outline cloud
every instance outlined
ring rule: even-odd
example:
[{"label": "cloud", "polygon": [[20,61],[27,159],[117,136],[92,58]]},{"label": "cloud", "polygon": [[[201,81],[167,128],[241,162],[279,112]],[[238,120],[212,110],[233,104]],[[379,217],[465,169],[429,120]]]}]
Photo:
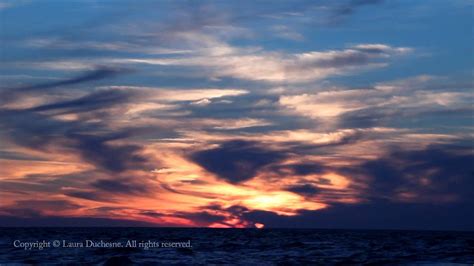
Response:
[{"label": "cloud", "polygon": [[56,134],[61,137],[56,138],[56,142],[63,138],[62,136],[70,129],[74,128],[75,124],[71,122],[57,121],[46,116],[34,113],[22,111],[0,111],[0,115],[1,119],[0,124],[2,128],[11,130],[5,134],[18,145],[38,149],[45,149],[54,139],[51,134]]},{"label": "cloud", "polygon": [[[245,37],[250,30],[241,27],[235,22],[251,19],[260,19],[272,13],[291,15],[288,9],[313,10],[312,7],[324,7],[324,4],[309,4],[305,2],[299,2],[291,6],[283,4],[285,10],[280,10],[281,7],[269,7],[263,6],[263,10],[218,10],[222,5],[201,4],[172,11],[173,16],[158,23],[140,25],[125,33],[128,39],[104,43],[94,40],[88,40],[80,42],[67,40],[60,38],[45,38],[34,41],[32,44],[70,49],[77,48],[127,51],[137,53],[147,54],[147,56],[127,57],[121,55],[114,57],[99,56],[93,60],[85,59],[64,59],[27,65],[43,68],[63,69],[87,69],[96,64],[123,66],[141,64],[160,66],[160,69],[169,69],[172,75],[185,76],[196,75],[213,80],[228,78],[269,83],[303,83],[323,79],[337,75],[346,75],[387,65],[392,58],[409,53],[412,49],[404,47],[395,47],[379,44],[358,45],[341,50],[319,51],[310,51],[303,53],[287,53],[280,51],[266,51],[257,46],[233,46],[231,41],[237,37]],[[302,36],[283,25],[276,25],[273,29],[281,37],[301,40]],[[350,13],[359,6],[367,5],[369,1],[352,1],[343,5],[346,13]],[[150,56],[150,51],[157,46],[169,52],[166,56],[158,54]],[[377,46],[378,48],[367,49],[363,46]],[[181,70],[175,72],[177,66]]]},{"label": "cloud", "polygon": [[[201,207],[201,210],[218,214],[238,221],[246,227],[252,227],[256,223],[262,223],[267,228],[316,228],[339,229],[395,229],[408,230],[412,229],[437,230],[473,230],[474,215],[465,211],[473,207],[472,202],[454,203],[436,203],[428,202],[422,203],[394,202],[381,199],[376,201],[368,201],[355,204],[339,203],[332,203],[329,207],[316,210],[307,210],[301,209],[294,215],[279,214],[275,212],[248,208],[244,206],[235,205],[227,207],[217,204],[211,204]],[[295,189],[307,195],[313,195],[316,189],[307,186]]]},{"label": "cloud", "polygon": [[153,100],[165,102],[190,101],[197,101],[207,99],[212,99],[235,96],[243,95],[249,93],[249,91],[241,89],[230,89],[222,88],[224,89],[214,88],[204,88],[188,89],[172,88],[150,87],[124,86],[109,86],[107,87],[99,87],[103,89],[120,90],[128,91],[131,93],[135,92],[143,94],[148,100]]},{"label": "cloud", "polygon": [[34,161],[44,161],[47,159],[41,157],[33,156],[26,154],[18,152],[12,151],[8,151],[2,150],[4,151],[0,151],[0,160],[2,159],[11,160],[15,160]]},{"label": "cloud", "polygon": [[336,6],[332,9],[332,13],[329,17],[328,20],[331,24],[335,24],[340,23],[352,15],[359,9],[362,7],[366,6],[382,4],[385,0],[349,0],[344,3],[338,6]]},{"label": "cloud", "polygon": [[317,173],[322,173],[324,172],[326,167],[322,165],[315,162],[297,162],[299,163],[282,164],[271,167],[271,170],[279,174],[283,175],[287,174],[296,175],[303,175],[301,176]]},{"label": "cloud", "polygon": [[362,229],[380,229],[419,230],[421,227],[424,230],[463,230],[470,231],[474,230],[474,215],[466,211],[474,207],[471,203],[467,204],[435,204],[425,203],[421,204],[413,203],[396,203],[385,201],[381,201],[373,203],[351,204],[342,204],[333,206],[322,210],[312,211],[301,211],[299,215],[291,216],[279,215],[275,213],[266,211],[252,211],[243,213],[242,217],[252,223],[264,223],[266,228],[307,228]]},{"label": "cloud", "polygon": [[322,170],[322,166],[317,164],[317,163],[312,162],[314,163],[303,163],[287,165],[287,167],[290,167],[293,171],[295,174],[302,175],[306,175],[310,173],[320,173]]},{"label": "cloud", "polygon": [[292,192],[306,196],[311,196],[317,194],[319,191],[319,189],[312,185],[308,184],[302,184],[304,185],[299,185],[288,187],[287,190]]},{"label": "cloud", "polygon": [[153,182],[149,175],[144,171],[129,171],[125,173],[112,173],[104,171],[96,170],[88,172],[87,176],[78,184],[69,184],[60,188],[57,192],[69,197],[76,199],[82,199],[104,203],[123,203],[123,198],[144,197],[153,198],[151,192],[156,192]]},{"label": "cloud", "polygon": [[58,50],[58,49],[71,50],[76,52],[85,51],[91,52],[93,51],[130,53],[134,52],[137,53],[146,53],[152,55],[163,55],[186,54],[192,52],[191,50],[176,49],[161,47],[152,47],[144,46],[143,43],[134,43],[133,40],[121,41],[87,41],[69,40],[65,38],[36,38],[28,40],[24,43],[27,47],[42,48]]},{"label": "cloud", "polygon": [[[141,146],[130,144],[120,144],[112,142],[128,137],[130,133],[125,131],[109,134],[105,133],[99,134],[92,132],[92,124],[83,123],[80,121],[64,121],[53,119],[45,115],[22,111],[5,111],[0,113],[2,127],[11,129],[7,136],[18,145],[42,151],[54,150],[65,151],[65,148],[72,149],[80,154],[84,160],[102,169],[114,172],[119,172],[129,169],[141,169],[146,168],[147,159],[140,154],[141,150]],[[101,125],[95,124],[96,130]]]},{"label": "cloud", "polygon": [[261,119],[244,118],[240,119],[228,120],[223,120],[217,121],[215,122],[220,122],[218,126],[213,127],[216,129],[223,130],[230,130],[247,128],[268,126],[272,125],[272,123],[268,121]]},{"label": "cloud", "polygon": [[25,97],[32,94],[44,93],[44,90],[58,88],[80,84],[110,78],[119,74],[120,73],[124,73],[126,70],[122,69],[106,67],[99,67],[91,71],[90,71],[76,77],[71,78],[62,80],[43,83],[34,84],[13,88],[5,88],[0,91],[0,103],[4,105],[10,102],[15,101],[19,98]]},{"label": "cloud", "polygon": [[472,190],[466,188],[472,183],[474,172],[474,168],[471,163],[474,162],[474,155],[471,149],[467,147],[454,144],[445,144],[443,145],[432,145],[420,150],[395,150],[387,155],[376,160],[369,161],[362,164],[357,172],[369,179],[362,182],[370,182],[368,197],[391,199],[395,201],[416,202],[430,202],[434,201],[441,202],[453,202],[457,201],[466,202],[471,202],[474,197]]},{"label": "cloud", "polygon": [[121,172],[130,169],[142,169],[146,168],[147,158],[140,154],[141,146],[130,144],[111,144],[113,140],[121,139],[127,137],[127,135],[116,134],[101,136],[97,136],[85,134],[70,133],[66,136],[76,142],[71,146],[79,151],[83,158],[85,160],[103,169],[114,172]]},{"label": "cloud", "polygon": [[44,213],[67,211],[76,210],[82,207],[82,206],[72,202],[63,200],[19,200],[10,205],[6,206],[2,206],[1,213],[19,217],[36,217],[40,216]]},{"label": "cloud", "polygon": [[106,108],[115,105],[122,104],[128,102],[132,98],[133,94],[131,91],[119,90],[101,90],[73,100],[69,100],[42,105],[29,109],[29,111],[38,112],[38,111],[61,110],[61,112],[69,112],[73,113],[86,112],[93,110]]},{"label": "cloud", "polygon": [[109,78],[118,74],[124,71],[124,69],[119,69],[107,67],[99,67],[92,71],[83,74],[79,76],[68,79],[57,81],[37,84],[20,87],[15,89],[15,91],[29,91],[43,89],[47,89],[59,87],[64,86],[68,86],[98,80]]},{"label": "cloud", "polygon": [[91,185],[94,187],[106,192],[113,193],[123,194],[128,195],[141,195],[145,194],[149,191],[149,187],[146,186],[146,184],[138,183],[134,183],[128,180],[122,179],[123,180],[117,179],[110,180],[100,179],[101,180],[94,181]]},{"label": "cloud", "polygon": [[287,95],[280,95],[279,104],[291,113],[314,119],[333,126],[360,127],[389,126],[399,119],[410,117],[418,117],[439,112],[468,113],[472,108],[469,103],[473,96],[463,89],[455,88],[449,91],[441,92],[431,88],[432,84],[431,79],[423,76],[408,80],[378,84],[373,87],[354,89],[341,88],[310,93]]},{"label": "cloud", "polygon": [[280,38],[292,40],[296,41],[300,41],[304,39],[304,36],[301,34],[292,29],[285,25],[276,25],[272,27],[272,31],[274,32],[276,36]]},{"label": "cloud", "polygon": [[102,192],[91,191],[71,190],[69,189],[64,192],[64,195],[75,198],[88,200],[100,202],[111,202],[115,201],[109,197]]},{"label": "cloud", "polygon": [[201,211],[203,212],[177,212],[172,214],[173,217],[177,217],[182,218],[189,220],[196,226],[208,226],[214,223],[218,223],[224,221],[226,217],[222,215],[214,214],[211,213],[206,211]]},{"label": "cloud", "polygon": [[[382,59],[386,60],[398,55],[409,53],[412,49],[404,47],[393,47],[381,44],[371,44],[357,45],[344,50],[335,50],[319,52],[315,51],[296,54],[286,54],[274,52],[262,52],[258,50],[246,49],[233,47],[225,43],[221,43],[217,40],[211,39],[211,41],[206,41],[197,56],[188,56],[184,58],[160,59],[120,59],[116,62],[131,64],[146,64],[168,66],[179,66],[200,67],[204,73],[213,77],[229,77],[238,79],[276,83],[281,82],[298,83],[311,81],[326,78],[330,76],[348,74],[366,69],[385,66],[387,64]],[[192,38],[207,38],[206,36],[196,35],[191,35]]]},{"label": "cloud", "polygon": [[223,143],[217,148],[194,152],[190,157],[192,160],[208,171],[217,175],[218,177],[231,183],[238,183],[246,181],[254,177],[259,170],[268,165],[283,159],[287,156],[286,154],[276,151],[268,149],[255,142],[234,140]]}]

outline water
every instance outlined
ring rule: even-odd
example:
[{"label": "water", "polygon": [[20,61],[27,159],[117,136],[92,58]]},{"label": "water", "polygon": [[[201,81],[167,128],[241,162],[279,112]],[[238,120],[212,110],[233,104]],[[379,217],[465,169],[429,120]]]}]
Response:
[{"label": "water", "polygon": [[[72,263],[105,265],[154,264],[203,264],[288,265],[372,264],[377,265],[414,264],[440,264],[444,265],[459,264],[474,265],[474,232],[395,231],[340,230],[296,229],[225,229],[187,228],[0,228],[0,263],[25,264],[68,264]],[[158,247],[146,249],[137,245],[149,241],[160,244],[165,242],[174,247]],[[101,242],[123,246],[107,247],[86,247],[89,242]],[[24,245],[38,242],[51,244],[40,251],[39,246],[24,250]],[[127,241],[136,241],[137,247],[127,247]],[[60,247],[53,247],[54,240],[59,240]],[[76,247],[63,247],[63,243],[76,245]],[[82,243],[84,247],[77,247],[78,243]],[[192,247],[185,247],[188,243]]]}]

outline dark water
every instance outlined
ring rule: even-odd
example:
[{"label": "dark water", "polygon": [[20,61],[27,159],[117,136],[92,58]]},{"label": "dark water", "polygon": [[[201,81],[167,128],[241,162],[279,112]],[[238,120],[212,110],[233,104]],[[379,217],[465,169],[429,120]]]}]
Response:
[{"label": "dark water", "polygon": [[[120,265],[137,264],[141,265],[200,264],[205,265],[216,264],[267,265],[338,265],[359,264],[388,265],[407,264],[440,265],[463,264],[472,265],[474,261],[474,232],[392,231],[292,229],[197,229],[175,228],[0,228],[0,264],[83,264]],[[139,243],[148,243],[149,240],[159,244],[166,243],[172,247],[157,247],[146,250],[143,246],[139,247]],[[86,247],[92,243],[88,239],[98,244],[102,241],[116,247]],[[28,242],[36,243],[41,241],[44,247],[40,251],[38,243],[31,249],[22,247]],[[59,247],[53,247],[54,240],[59,240]],[[75,247],[62,247],[74,243]],[[82,243],[84,247],[78,247],[78,243]],[[126,247],[128,239],[130,247]],[[133,247],[134,239],[137,247]],[[15,248],[14,245],[23,245]]]}]

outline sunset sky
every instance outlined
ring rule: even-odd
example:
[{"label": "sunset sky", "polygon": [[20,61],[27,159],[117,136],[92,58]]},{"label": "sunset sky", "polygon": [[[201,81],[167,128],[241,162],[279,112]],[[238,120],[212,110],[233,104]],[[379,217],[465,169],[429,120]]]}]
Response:
[{"label": "sunset sky", "polygon": [[12,1],[0,0],[0,225],[141,225],[219,227],[264,227],[379,228],[474,230],[473,77],[473,2],[468,0],[438,1],[327,0],[315,1]]}]

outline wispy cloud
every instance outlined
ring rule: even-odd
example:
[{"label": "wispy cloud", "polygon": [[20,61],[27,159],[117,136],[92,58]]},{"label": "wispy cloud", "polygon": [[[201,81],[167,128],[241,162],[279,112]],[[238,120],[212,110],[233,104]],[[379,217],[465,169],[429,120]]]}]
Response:
[{"label": "wispy cloud", "polygon": [[277,83],[299,83],[322,79],[337,75],[344,75],[374,68],[387,66],[387,62],[382,60],[409,53],[412,49],[404,47],[392,47],[380,44],[367,44],[354,46],[348,49],[317,52],[319,51],[296,54],[284,54],[276,52],[267,52],[255,51],[237,48],[223,44],[201,50],[201,54],[184,58],[164,59],[122,59],[117,62],[132,64],[144,64],[168,66],[178,66],[199,67],[204,70],[203,74],[213,78],[231,77],[239,79]]}]

